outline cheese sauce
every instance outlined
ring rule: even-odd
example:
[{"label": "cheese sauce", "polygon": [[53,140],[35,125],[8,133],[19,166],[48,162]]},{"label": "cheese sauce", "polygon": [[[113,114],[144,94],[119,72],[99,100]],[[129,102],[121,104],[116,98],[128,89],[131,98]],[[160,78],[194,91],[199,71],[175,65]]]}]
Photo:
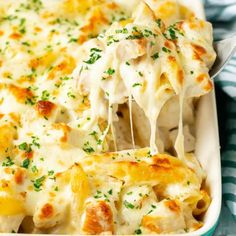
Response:
[{"label": "cheese sauce", "polygon": [[[212,29],[209,23],[195,18],[174,0],[147,1],[135,0],[130,1],[80,0],[9,0],[0,2],[0,232],[7,233],[14,232],[68,234],[95,234],[110,233],[119,234],[182,233],[186,231],[193,231],[203,225],[193,217],[206,211],[210,203],[210,196],[200,188],[205,175],[195,157],[185,152],[184,145],[183,108],[185,100],[192,97],[199,97],[209,92],[212,87],[208,72],[215,59],[215,53],[212,46]],[[178,132],[174,147],[177,154],[176,158],[160,153],[158,146],[160,132],[157,120],[165,104],[173,97],[178,97],[180,106]],[[133,150],[114,153],[119,143],[114,125],[118,118],[119,107],[128,103],[131,144]],[[144,112],[151,128],[149,146],[144,150],[137,145],[135,134],[135,126],[142,126],[142,122],[133,119],[134,106]],[[201,200],[205,202],[205,208],[198,208],[197,203]],[[177,221],[172,226],[173,219]]]}]

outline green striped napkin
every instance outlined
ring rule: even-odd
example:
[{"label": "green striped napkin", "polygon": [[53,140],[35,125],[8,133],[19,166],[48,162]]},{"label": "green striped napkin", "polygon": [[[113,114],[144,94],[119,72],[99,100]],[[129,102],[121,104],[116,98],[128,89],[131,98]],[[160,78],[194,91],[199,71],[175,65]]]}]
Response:
[{"label": "green striped napkin", "polygon": [[[223,199],[236,220],[236,54],[225,68],[215,80],[216,87],[217,87],[224,91],[229,96],[222,103],[222,96],[217,96],[218,104],[219,121],[224,123],[219,124],[220,128],[223,128],[221,133],[220,131],[222,150],[221,148],[222,167]],[[204,2],[206,11],[207,19],[213,23],[215,40],[219,40],[226,37],[229,37],[236,34],[236,0],[205,0]],[[220,118],[224,117],[224,119]]]}]

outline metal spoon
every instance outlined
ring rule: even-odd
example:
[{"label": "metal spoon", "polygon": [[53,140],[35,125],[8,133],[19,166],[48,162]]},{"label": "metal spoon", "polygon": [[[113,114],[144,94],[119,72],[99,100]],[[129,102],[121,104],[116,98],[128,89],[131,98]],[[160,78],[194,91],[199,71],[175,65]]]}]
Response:
[{"label": "metal spoon", "polygon": [[216,60],[214,64],[209,73],[211,78],[213,79],[215,77],[222,71],[224,67],[227,63],[233,56],[236,52],[236,34],[235,36],[219,41],[214,43],[214,48],[216,52],[217,56]]}]

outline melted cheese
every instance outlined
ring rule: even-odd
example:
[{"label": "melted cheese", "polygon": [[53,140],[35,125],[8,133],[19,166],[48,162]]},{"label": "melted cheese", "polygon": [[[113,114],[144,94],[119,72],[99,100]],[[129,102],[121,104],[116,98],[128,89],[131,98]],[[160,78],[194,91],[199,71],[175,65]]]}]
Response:
[{"label": "melted cheese", "polygon": [[[133,15],[133,23],[129,23],[124,27],[120,24],[116,23],[103,35],[91,41],[84,45],[85,54],[90,55],[90,60],[96,60],[91,62],[84,60],[74,73],[74,75],[78,80],[80,90],[89,96],[94,121],[106,114],[101,114],[101,107],[107,107],[106,101],[108,101],[109,109],[115,104],[122,104],[127,98],[132,97],[144,112],[150,121],[151,131],[150,146],[153,154],[158,152],[156,145],[156,122],[160,112],[165,103],[174,95],[179,95],[180,103],[179,132],[175,146],[179,157],[184,158],[182,119],[182,112],[183,100],[185,96],[200,96],[208,92],[211,86],[209,75],[205,73],[212,64],[215,58],[215,54],[208,36],[202,36],[199,31],[191,26],[196,25],[209,29],[210,25],[199,20],[194,19],[171,26],[162,33],[161,21],[157,24],[151,10],[145,4],[141,4]],[[194,39],[189,37],[192,30],[196,30]],[[192,40],[201,42],[199,45],[193,44]],[[188,48],[189,52],[187,53],[184,48]]]},{"label": "melted cheese", "polygon": [[[201,96],[210,91],[212,87],[208,72],[214,61],[215,55],[212,45],[211,25],[201,20],[193,18],[191,12],[186,13],[184,8],[172,0],[147,1],[135,0],[130,1],[118,0],[58,0],[9,0],[0,2],[0,208],[0,233],[17,232],[21,227],[26,233],[83,234],[112,233],[116,234],[155,233],[182,233],[187,229],[192,232],[203,225],[193,217],[206,211],[210,202],[210,196],[200,188],[205,175],[195,156],[185,153],[183,132],[190,129],[183,127],[185,99]],[[175,98],[179,99],[179,117],[175,117],[179,127],[178,131],[171,131],[170,138],[179,158],[159,153],[164,151],[164,145],[160,149],[161,137],[157,121],[160,113],[165,109],[168,102]],[[119,122],[118,113],[121,105],[128,103],[129,111],[129,122],[123,121],[123,131],[129,123],[130,137],[129,147],[134,150],[113,153],[122,142],[118,137],[114,122]],[[136,141],[137,126],[143,125],[141,120],[133,119],[134,113],[138,109],[143,111],[149,122],[150,130],[150,149],[140,149]],[[199,201],[205,201],[204,207],[197,206]],[[167,129],[173,129],[172,125],[167,124]],[[183,20],[186,15],[192,18]],[[172,224],[174,218],[177,224]]]}]

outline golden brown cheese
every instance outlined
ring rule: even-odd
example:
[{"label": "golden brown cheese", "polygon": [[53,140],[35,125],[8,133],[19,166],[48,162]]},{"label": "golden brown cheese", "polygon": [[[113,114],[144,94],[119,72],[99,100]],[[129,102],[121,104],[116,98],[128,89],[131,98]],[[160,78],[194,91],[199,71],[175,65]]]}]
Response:
[{"label": "golden brown cheese", "polygon": [[98,203],[94,204],[90,203],[90,204],[86,206],[86,209],[84,225],[82,226],[82,230],[88,234],[95,235],[100,234],[106,232],[110,233],[114,233],[113,224],[113,214],[111,210],[109,205],[104,201],[99,201]]},{"label": "golden brown cheese", "polygon": [[[188,88],[187,96],[199,96],[211,90],[213,84],[209,79],[208,70],[213,62],[215,54],[212,50],[210,25],[203,21],[192,18],[192,13],[172,0],[145,1],[101,0],[58,0],[9,0],[0,2],[0,232],[6,233],[23,231],[30,233],[79,234],[119,234],[184,233],[187,228],[191,232],[201,227],[202,223],[194,218],[207,211],[211,198],[201,187],[204,176],[202,169],[194,156],[185,156],[184,161],[166,154],[151,155],[150,149],[141,149],[119,152],[109,152],[116,148],[113,121],[117,121],[118,104],[125,104],[132,99],[127,90],[132,91],[133,98],[144,103],[143,109],[150,108],[147,114],[152,114],[158,103],[160,108],[169,99],[177,94],[191,82]],[[178,20],[182,20],[186,15],[188,19],[172,25]],[[131,142],[128,147],[136,147]],[[84,79],[88,84],[80,83]],[[79,77],[74,76],[78,71]]]}]

